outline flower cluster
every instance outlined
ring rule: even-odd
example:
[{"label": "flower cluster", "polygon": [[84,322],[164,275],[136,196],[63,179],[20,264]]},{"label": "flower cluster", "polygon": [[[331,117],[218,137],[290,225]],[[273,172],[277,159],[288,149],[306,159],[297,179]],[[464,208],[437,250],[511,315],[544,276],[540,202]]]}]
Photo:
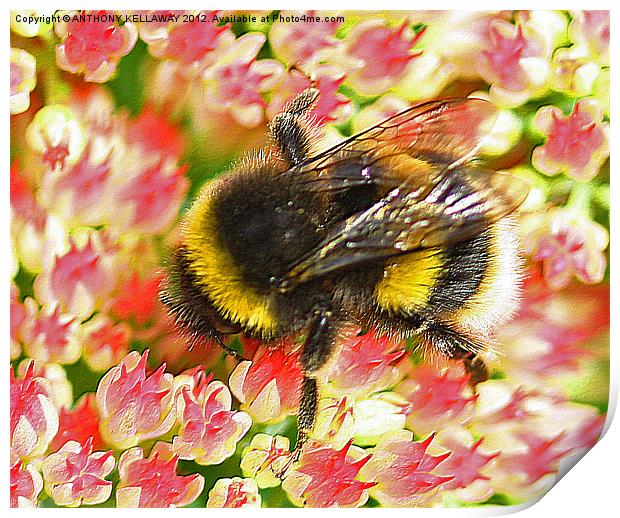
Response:
[{"label": "flower cluster", "polygon": [[[52,12],[16,11],[11,12],[10,93],[11,132],[10,439],[10,506],[257,507],[463,506],[522,503],[538,497],[552,486],[562,463],[594,446],[603,430],[608,399],[609,268],[609,13],[605,11],[445,11],[257,12],[217,11],[72,11]],[[245,153],[264,145],[268,122],[310,84],[320,91],[312,116],[319,150],[430,98],[474,96],[488,100],[498,116],[487,128],[479,149],[492,168],[518,176],[530,185],[530,193],[514,220],[520,234],[526,271],[520,304],[513,319],[495,332],[495,353],[485,357],[490,379],[476,384],[461,361],[422,358],[414,337],[404,341],[372,329],[345,328],[329,365],[316,375],[321,396],[315,425],[302,451],[293,450],[303,377],[300,361],[302,333],[269,344],[247,337],[231,338],[230,346],[243,354],[242,362],[226,356],[214,344],[191,341],[177,329],[158,296],[168,250],[178,241],[178,219],[204,182],[221,173]],[[315,23],[291,22],[301,17],[322,19]]]}]

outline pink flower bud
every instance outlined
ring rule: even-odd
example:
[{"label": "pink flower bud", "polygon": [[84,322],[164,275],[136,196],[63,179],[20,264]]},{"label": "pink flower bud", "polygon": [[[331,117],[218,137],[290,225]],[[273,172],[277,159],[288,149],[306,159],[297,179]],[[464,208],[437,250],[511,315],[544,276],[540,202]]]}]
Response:
[{"label": "pink flower bud", "polygon": [[213,488],[210,492],[206,507],[209,508],[236,508],[257,507],[261,507],[261,497],[258,492],[258,487],[256,483],[253,479],[242,479],[238,477],[228,478],[219,479]]},{"label": "pink flower bud", "polygon": [[432,491],[451,480],[453,476],[439,476],[434,473],[435,468],[448,458],[450,453],[437,456],[431,455],[426,451],[433,440],[434,434],[420,442],[412,442],[412,433],[402,432],[384,438],[372,451],[372,457],[361,473],[363,480],[376,480],[375,486],[370,488],[370,494],[384,506],[397,507],[424,506],[425,500],[432,496]]},{"label": "pink flower bud", "polygon": [[394,366],[405,354],[404,349],[399,349],[399,343],[385,336],[381,337],[372,331],[361,336],[354,336],[347,339],[343,342],[341,350],[327,376],[329,383],[328,390],[338,395],[367,396],[376,391],[385,389],[394,384],[400,375],[398,368]]},{"label": "pink flower bud", "polygon": [[352,402],[345,397],[341,398],[332,398],[324,397],[319,402],[318,411],[314,428],[310,436],[322,444],[328,444],[337,449],[344,447],[353,437],[357,422],[354,418],[354,414],[352,406]]},{"label": "pink flower bud", "polygon": [[119,363],[128,351],[130,336],[130,330],[128,325],[123,322],[116,324],[108,317],[102,314],[98,314],[94,318],[82,325],[82,332],[84,337],[83,354],[85,360],[93,371],[104,371]]},{"label": "pink flower bud", "polygon": [[114,299],[112,306],[112,312],[119,320],[128,321],[138,327],[142,327],[152,322],[156,315],[159,307],[158,302],[158,293],[162,277],[159,275],[141,278],[138,272],[133,271],[125,281],[120,284],[118,292]]},{"label": "pink flower bud", "polygon": [[256,55],[266,39],[262,33],[247,33],[234,41],[224,53],[218,54],[218,58],[214,65],[206,69],[203,75],[203,81],[206,91],[210,109],[217,112],[228,111],[239,124],[247,128],[257,127],[264,119],[264,109],[268,106],[261,95],[266,92],[279,82],[283,73],[283,65],[276,60],[266,59],[257,60]]},{"label": "pink flower bud", "polygon": [[111,451],[104,452],[98,451],[93,453],[92,438],[88,438],[82,445],[76,441],[67,441],[59,451],[48,456],[42,464],[42,470],[46,491],[58,506],[75,507],[100,503],[105,501],[110,497],[112,490],[112,482],[104,479],[114,469],[115,461]]},{"label": "pink flower bud", "polygon": [[19,459],[10,466],[10,508],[25,508],[38,507],[38,496],[43,487],[43,480],[37,469],[31,464],[24,465]]},{"label": "pink flower bud", "polygon": [[51,398],[51,388],[48,381],[44,378],[34,376],[34,362],[31,362],[22,378],[16,378],[11,368],[10,378],[11,397],[10,408],[10,437],[12,451],[22,459],[35,457],[44,453],[58,430],[58,415]]},{"label": "pink flower bud", "polygon": [[268,488],[280,486],[281,481],[276,475],[284,469],[290,458],[290,443],[288,438],[279,435],[273,436],[260,433],[253,436],[250,444],[244,451],[240,466],[244,476],[254,478],[259,488]]},{"label": "pink flower bud", "polygon": [[603,278],[607,262],[604,252],[609,242],[609,234],[603,226],[593,221],[586,215],[570,208],[554,207],[542,216],[536,213],[536,219],[532,216],[524,220],[522,228],[525,233],[524,247],[534,260],[542,262],[544,279],[551,288],[558,289],[567,286],[573,276],[585,283],[590,284],[599,283]]},{"label": "pink flower bud", "polygon": [[438,496],[444,497],[446,492],[451,492],[458,500],[474,503],[483,502],[492,496],[493,490],[490,485],[490,477],[485,473],[485,469],[500,453],[496,451],[487,453],[483,436],[476,441],[468,430],[462,429],[448,429],[439,433],[436,439],[438,453],[449,452],[449,456],[442,462],[438,466],[434,471],[437,475],[451,477],[451,479],[442,485],[442,491]]},{"label": "pink flower bud", "polygon": [[244,361],[240,362],[230,376],[229,385],[232,392],[242,404],[242,408],[248,412],[257,422],[274,422],[297,412],[301,387],[302,374],[299,362],[299,353],[286,354],[284,345],[275,348],[261,347],[256,353],[252,361]]},{"label": "pink flower bud", "polygon": [[61,313],[61,309],[58,304],[40,308],[33,298],[26,298],[25,303],[26,316],[22,328],[21,335],[26,353],[31,357],[42,363],[73,363],[81,356],[81,346],[79,338],[79,325],[75,316]]},{"label": "pink flower bud", "polygon": [[204,373],[198,372],[198,376],[194,376],[192,386],[184,386],[177,397],[177,411],[180,424],[179,430],[173,440],[172,451],[184,460],[192,460],[201,465],[219,464],[234,454],[238,442],[247,432],[252,424],[250,416],[244,412],[231,411],[232,399],[227,386],[217,380],[207,384],[204,378]]},{"label": "pink flower bud", "polygon": [[105,441],[120,449],[126,449],[143,441],[161,436],[169,431],[174,424],[176,416],[175,393],[172,374],[165,373],[165,363],[148,377],[146,372],[147,350],[141,355],[133,350],[120,363],[105,374],[99,383],[96,394],[97,404],[101,418],[100,425],[101,434]]},{"label": "pink flower bud", "polygon": [[299,506],[315,507],[319,508],[330,507],[357,507],[362,505],[368,500],[368,490],[375,486],[377,482],[364,482],[358,478],[360,471],[371,459],[370,455],[364,455],[364,450],[352,446],[352,440],[339,450],[313,441],[307,444],[295,469],[287,476],[282,485],[292,502]]},{"label": "pink flower bud", "polygon": [[79,158],[86,144],[86,134],[80,122],[73,111],[62,105],[46,105],[39,110],[26,130],[26,141],[30,148],[44,165],[48,167],[50,171],[55,172],[63,169],[66,165],[75,163]]},{"label": "pink flower bud", "polygon": [[138,447],[131,448],[122,454],[118,463],[118,469],[120,480],[117,488],[116,497],[117,507],[141,507],[145,508],[178,507],[186,506],[193,502],[202,492],[204,485],[204,478],[198,474],[183,476],[177,475],[178,456],[172,454],[169,443],[157,442],[153,448],[149,456],[145,458],[142,448]]},{"label": "pink flower bud", "polygon": [[35,88],[36,82],[36,59],[28,52],[18,48],[11,48],[10,61],[10,110],[11,114],[18,114],[28,110],[30,103],[30,92]]},{"label": "pink flower bud", "polygon": [[582,11],[571,11],[572,20],[569,26],[568,31],[570,39],[579,47],[586,48],[590,55],[596,59],[602,66],[609,66],[610,20],[610,15],[608,10],[584,10]]},{"label": "pink flower bud", "polygon": [[126,180],[119,188],[118,196],[120,201],[126,204],[130,212],[129,221],[125,221],[124,225],[135,231],[151,234],[159,233],[168,228],[176,217],[180,206],[189,188],[189,181],[184,177],[187,167],[177,167],[176,162],[169,159],[166,160],[162,158],[147,167],[142,168],[131,180]]},{"label": "pink flower bud", "polygon": [[[33,373],[35,377],[40,377],[45,379],[49,384],[52,401],[54,405],[59,411],[72,405],[73,399],[73,388],[71,383],[67,378],[66,372],[60,364],[37,362],[35,361]],[[17,366],[16,372],[19,377],[24,377],[32,361],[30,358],[24,358]]]},{"label": "pink flower bud", "polygon": [[74,238],[70,238],[70,249],[63,254],[56,255],[51,269],[38,276],[35,282],[35,292],[38,300],[47,303],[59,303],[62,310],[82,318],[87,318],[97,309],[101,309],[108,300],[110,293],[115,289],[115,278],[113,268],[113,255],[102,251],[90,234],[85,245],[79,246]]},{"label": "pink flower bud", "polygon": [[407,378],[397,385],[396,391],[408,401],[409,405],[406,410],[408,426],[419,434],[426,434],[440,429],[447,426],[460,425],[467,423],[472,417],[474,407],[473,403],[476,399],[469,384],[469,377],[460,365],[455,365],[448,368],[443,368],[429,364],[423,364],[413,369]]}]

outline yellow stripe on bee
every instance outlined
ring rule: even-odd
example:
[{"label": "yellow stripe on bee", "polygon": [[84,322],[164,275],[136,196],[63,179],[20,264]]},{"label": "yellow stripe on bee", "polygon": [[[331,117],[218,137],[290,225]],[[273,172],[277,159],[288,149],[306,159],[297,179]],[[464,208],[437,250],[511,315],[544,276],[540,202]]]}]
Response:
[{"label": "yellow stripe on bee", "polygon": [[442,255],[440,249],[430,249],[405,255],[394,260],[385,267],[383,277],[377,284],[375,288],[375,295],[378,305],[390,313],[413,313],[425,306],[442,271]]},{"label": "yellow stripe on bee", "polygon": [[184,221],[184,243],[187,248],[190,266],[202,291],[207,295],[220,314],[232,322],[258,332],[267,338],[273,335],[278,324],[269,297],[259,293],[244,282],[241,272],[235,264],[233,257],[218,238],[218,228],[217,219],[214,213],[212,190],[209,185],[197,201],[193,204]]}]

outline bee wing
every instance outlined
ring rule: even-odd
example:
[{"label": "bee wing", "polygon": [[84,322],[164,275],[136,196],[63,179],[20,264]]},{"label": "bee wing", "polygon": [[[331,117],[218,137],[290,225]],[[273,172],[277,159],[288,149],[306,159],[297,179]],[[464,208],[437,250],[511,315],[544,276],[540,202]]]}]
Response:
[{"label": "bee wing", "polygon": [[296,262],[278,284],[281,289],[285,290],[312,279],[340,270],[347,269],[371,262],[424,249],[448,245],[465,241],[484,231],[491,224],[515,210],[524,201],[528,191],[527,183],[508,174],[466,166],[455,169],[445,168],[433,175],[425,184],[428,188],[414,188],[406,183],[394,188],[385,196],[369,208],[354,214],[334,226],[320,244]]},{"label": "bee wing", "polygon": [[322,171],[333,167],[342,162],[353,159],[361,160],[366,156],[370,161],[377,151],[388,146],[397,151],[412,155],[429,153],[435,156],[445,157],[448,161],[448,165],[456,165],[464,162],[475,155],[479,146],[481,124],[496,115],[496,110],[490,102],[474,98],[429,101],[410,108],[386,120],[343,141],[323,152],[286,171],[285,174],[297,174],[307,172],[315,173],[315,178],[320,176]]}]

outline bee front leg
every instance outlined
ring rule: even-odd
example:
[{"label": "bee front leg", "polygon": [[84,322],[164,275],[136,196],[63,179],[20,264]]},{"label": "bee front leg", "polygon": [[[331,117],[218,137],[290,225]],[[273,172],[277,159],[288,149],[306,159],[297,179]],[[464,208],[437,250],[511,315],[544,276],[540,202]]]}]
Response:
[{"label": "bee front leg", "polygon": [[298,416],[298,435],[296,444],[289,461],[281,472],[279,476],[283,477],[291,466],[293,462],[297,461],[315,425],[320,394],[316,376],[318,372],[328,361],[334,348],[336,334],[332,321],[333,315],[331,311],[325,310],[318,313],[311,321],[302,350],[300,361],[304,376]]},{"label": "bee front leg", "polygon": [[271,137],[279,149],[282,156],[291,166],[298,164],[308,157],[311,147],[312,134],[314,130],[310,120],[307,116],[320,94],[316,88],[311,87],[303,91],[292,101],[286,107],[284,111],[275,116],[269,127]]},{"label": "bee front leg", "polygon": [[319,396],[319,391],[316,379],[316,375],[329,359],[333,350],[335,338],[334,327],[331,322],[333,315],[331,311],[325,310],[316,314],[311,323],[304,343],[300,360],[301,366],[305,376],[303,383],[298,422],[299,431],[296,449],[301,449],[308,436],[313,430],[316,418]]}]

